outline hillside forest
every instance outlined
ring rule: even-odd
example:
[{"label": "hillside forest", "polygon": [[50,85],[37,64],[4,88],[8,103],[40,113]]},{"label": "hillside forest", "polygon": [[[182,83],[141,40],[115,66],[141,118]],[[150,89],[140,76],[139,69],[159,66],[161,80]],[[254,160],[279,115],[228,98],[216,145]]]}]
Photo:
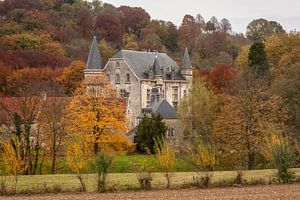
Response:
[{"label": "hillside forest", "polygon": [[[235,32],[232,28],[229,19],[218,19],[213,16],[209,19],[204,19],[200,14],[193,16],[186,14],[179,26],[167,21],[153,20],[144,8],[124,6],[119,7],[97,0],[90,1],[78,0],[5,0],[0,2],[0,109],[10,115],[0,115],[1,123],[13,123],[17,129],[12,131],[13,140],[9,140],[7,149],[8,155],[20,156],[14,150],[19,149],[23,151],[22,157],[15,158],[25,165],[23,174],[33,174],[42,173],[42,165],[45,157],[51,159],[51,174],[59,171],[57,157],[81,158],[76,169],[84,166],[84,159],[88,152],[82,150],[80,141],[87,141],[93,144],[93,151],[97,153],[99,148],[129,149],[134,147],[121,135],[125,131],[125,114],[122,110],[124,102],[119,99],[113,99],[115,92],[107,83],[103,83],[103,88],[111,97],[107,103],[107,97],[102,97],[96,101],[85,95],[81,87],[84,76],[83,72],[93,36],[97,36],[99,48],[105,64],[111,56],[121,49],[165,52],[180,64],[186,47],[188,48],[193,66],[194,80],[189,96],[179,104],[178,113],[189,135],[200,135],[204,140],[214,146],[218,163],[232,169],[241,161],[242,168],[253,169],[260,165],[267,166],[268,161],[262,148],[267,145],[266,137],[276,133],[281,133],[291,146],[290,151],[298,156],[295,163],[299,163],[299,145],[297,146],[300,134],[300,32],[286,32],[278,22],[265,19],[253,19],[245,29],[245,34]],[[41,132],[32,135],[31,125],[35,122],[36,118],[40,119]],[[50,98],[41,105],[38,98],[45,95]],[[107,123],[116,134],[113,138],[106,129]],[[72,143],[67,147],[70,131],[73,135]],[[18,108],[14,114],[9,112],[12,107]],[[106,118],[99,117],[100,112],[105,113]],[[15,171],[22,168],[20,162]]]}]

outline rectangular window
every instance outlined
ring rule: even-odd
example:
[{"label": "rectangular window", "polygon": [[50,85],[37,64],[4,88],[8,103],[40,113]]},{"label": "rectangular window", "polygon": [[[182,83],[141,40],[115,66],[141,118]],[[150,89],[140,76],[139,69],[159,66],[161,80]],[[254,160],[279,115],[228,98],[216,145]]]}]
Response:
[{"label": "rectangular window", "polygon": [[123,89],[121,89],[120,92],[120,96],[124,98],[126,95],[126,91]]},{"label": "rectangular window", "polygon": [[178,87],[176,86],[172,88],[173,100],[173,102],[178,102]]},{"label": "rectangular window", "polygon": [[126,74],[126,83],[130,83],[130,74]]},{"label": "rectangular window", "polygon": [[120,84],[120,74],[116,74],[115,77],[115,84]]},{"label": "rectangular window", "polygon": [[184,97],[188,96],[187,95],[187,91],[185,90],[182,92],[184,93]]},{"label": "rectangular window", "polygon": [[168,138],[175,138],[176,136],[176,132],[174,128],[170,128],[172,129],[167,129],[166,132],[165,136]]},{"label": "rectangular window", "polygon": [[151,90],[149,89],[147,89],[147,101],[151,101]]}]

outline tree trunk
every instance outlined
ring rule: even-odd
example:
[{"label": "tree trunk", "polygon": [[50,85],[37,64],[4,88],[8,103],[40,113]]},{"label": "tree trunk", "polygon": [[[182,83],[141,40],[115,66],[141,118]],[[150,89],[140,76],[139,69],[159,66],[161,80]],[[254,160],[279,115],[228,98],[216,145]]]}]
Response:
[{"label": "tree trunk", "polygon": [[248,170],[253,170],[254,169],[255,155],[253,152],[249,152],[248,155]]},{"label": "tree trunk", "polygon": [[53,136],[52,152],[52,160],[51,173],[54,174],[56,173],[56,153],[57,155],[56,148],[56,133],[54,133]]}]

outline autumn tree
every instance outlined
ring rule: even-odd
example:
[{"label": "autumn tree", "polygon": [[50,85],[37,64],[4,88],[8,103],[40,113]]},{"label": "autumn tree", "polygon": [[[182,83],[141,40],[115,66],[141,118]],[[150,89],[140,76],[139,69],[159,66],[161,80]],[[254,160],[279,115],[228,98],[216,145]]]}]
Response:
[{"label": "autumn tree", "polygon": [[204,77],[208,82],[212,84],[213,90],[217,93],[228,93],[232,91],[234,87],[234,84],[237,78],[236,70],[231,66],[224,64],[215,64],[209,73],[209,75]]},{"label": "autumn tree", "polygon": [[99,14],[96,19],[95,28],[97,33],[100,37],[98,38],[103,38],[108,41],[116,43],[120,43],[122,40],[122,26],[119,18],[116,16],[110,13],[105,13],[105,12]]},{"label": "autumn tree", "polygon": [[205,40],[204,43],[203,49],[203,53],[206,59],[217,57],[222,51],[225,52],[227,51],[227,47],[226,34],[222,32],[215,32],[213,33],[208,35]]},{"label": "autumn tree", "polygon": [[300,35],[296,33],[291,33],[278,36],[278,35],[271,36],[266,42],[265,49],[268,59],[270,72],[273,78],[272,87],[272,91],[276,94],[281,96],[284,100],[285,104],[288,108],[289,115],[288,124],[291,131],[297,135],[299,135],[300,126],[300,107],[298,103],[300,99],[299,95],[300,83],[300,57],[298,52],[300,51]]},{"label": "autumn tree", "polygon": [[110,58],[115,54],[117,50],[113,48],[110,44],[110,43],[103,39],[99,42],[99,47],[103,61],[103,63],[107,63]]},{"label": "autumn tree", "polygon": [[[225,99],[227,99],[224,103],[213,125],[213,134],[214,140],[219,152],[223,152],[220,156],[226,159],[226,157],[235,156],[231,158],[241,159],[246,154],[247,169],[254,169],[257,157],[261,156],[261,148],[264,143],[264,139],[266,135],[266,131],[270,125],[274,125],[279,130],[285,130],[285,124],[287,117],[287,113],[282,100],[279,96],[273,95],[268,88],[264,80],[256,78],[256,74],[250,71],[244,74],[237,83],[239,89],[236,95]],[[228,135],[225,138],[224,135]]]},{"label": "autumn tree", "polygon": [[67,124],[68,122],[66,116],[66,108],[68,103],[68,99],[63,97],[49,97],[42,102],[41,109],[39,113],[38,120],[41,130],[43,138],[43,143],[45,146],[45,150],[47,150],[50,155],[51,161],[51,173],[53,174],[57,172],[58,166],[58,156],[61,155],[64,146],[66,141],[65,140],[67,134],[66,131]]},{"label": "autumn tree", "polygon": [[58,79],[58,80],[64,87],[67,95],[72,95],[81,84],[82,79],[83,81],[84,75],[83,71],[86,64],[81,61],[77,60],[78,61],[73,61],[68,67],[64,68],[64,69],[61,76]]},{"label": "autumn tree", "polygon": [[164,42],[165,47],[170,50],[170,51],[174,53],[175,52],[178,50],[178,32],[176,27],[173,23],[169,22],[167,24],[167,33],[166,40]]},{"label": "autumn tree", "polygon": [[256,19],[249,23],[247,27],[247,31],[246,32],[247,38],[253,41],[262,41],[266,39],[272,35],[273,34],[278,34],[285,33],[285,31],[283,28],[278,22],[274,21],[269,21],[265,19],[259,18],[261,19]]},{"label": "autumn tree", "polygon": [[67,126],[67,130],[70,134],[83,135],[85,140],[93,146],[94,150],[94,154],[98,154],[103,150],[107,150],[122,151],[127,149],[129,143],[124,136],[126,132],[126,125],[124,103],[122,99],[116,98],[116,93],[111,87],[106,77],[101,75],[97,81],[101,90],[97,92],[92,88],[88,87],[87,91],[83,88],[80,89],[73,98],[68,109],[68,118],[70,126]]},{"label": "autumn tree", "polygon": [[38,96],[22,96],[24,97],[6,99],[2,99],[1,106],[3,110],[2,115],[5,115],[3,124],[7,127],[12,127],[13,125],[14,129],[7,129],[5,133],[7,138],[11,138],[12,146],[20,145],[18,146],[20,147],[16,153],[15,151],[16,156],[20,156],[20,161],[27,167],[22,171],[24,174],[28,174],[32,175],[37,173],[39,165],[40,157],[40,153],[42,146],[41,134],[38,126],[34,128],[34,122],[36,120],[41,98]]},{"label": "autumn tree", "polygon": [[86,192],[86,184],[84,175],[90,164],[92,156],[90,144],[86,141],[83,135],[73,134],[67,146],[66,151],[66,158],[67,164],[69,168],[72,172],[76,174],[76,176],[80,182],[81,187],[81,191]]},{"label": "autumn tree", "polygon": [[295,156],[292,151],[292,149],[290,143],[286,137],[275,129],[274,128],[270,128],[269,133],[270,131],[270,135],[266,137],[266,144],[264,150],[266,158],[272,162],[273,166],[277,168],[277,176],[279,181],[285,183],[290,183],[295,176],[294,173],[290,169],[294,163],[295,161]]},{"label": "autumn tree", "polygon": [[194,17],[190,15],[185,15],[179,28],[178,33],[178,39],[181,49],[183,49],[186,47],[188,48],[190,52],[192,52],[195,46],[195,40],[199,33],[199,29],[197,29],[197,25]]},{"label": "autumn tree", "polygon": [[164,172],[164,176],[166,177],[167,181],[167,188],[170,188],[171,184],[171,180],[173,175],[175,175],[173,173],[176,167],[176,158],[174,146],[173,148],[172,145],[162,140],[156,139],[155,142],[156,159],[157,159],[159,165],[162,169]]},{"label": "autumn tree", "polygon": [[206,139],[210,140],[211,134],[211,130],[212,124],[215,118],[216,110],[216,101],[214,93],[210,89],[206,87],[205,82],[199,78],[193,80],[193,84],[189,93],[185,98],[181,100],[178,110],[179,117],[188,137],[202,137]]},{"label": "autumn tree", "polygon": [[138,50],[139,47],[138,46],[137,39],[136,41],[135,35],[131,34],[132,35],[125,34],[123,37],[124,49],[133,50]]},{"label": "autumn tree", "polygon": [[78,27],[79,31],[83,36],[83,37],[87,38],[91,33],[93,26],[93,15],[89,9],[84,6],[81,6],[76,14],[76,23]]},{"label": "autumn tree", "polygon": [[26,169],[26,164],[27,164],[23,158],[22,160],[22,152],[21,141],[16,137],[12,137],[9,141],[5,141],[1,143],[3,150],[2,154],[3,158],[2,158],[4,166],[4,169],[2,173],[5,175],[13,175],[14,177],[14,192],[16,192],[19,175],[22,175]]},{"label": "autumn tree", "polygon": [[150,21],[150,15],[143,9],[139,7],[132,7],[126,6],[122,6],[118,8],[118,9],[121,19],[121,20],[126,32],[129,34],[133,33],[134,34],[135,34],[138,40],[141,39],[141,32],[142,28],[146,27],[146,26]]}]

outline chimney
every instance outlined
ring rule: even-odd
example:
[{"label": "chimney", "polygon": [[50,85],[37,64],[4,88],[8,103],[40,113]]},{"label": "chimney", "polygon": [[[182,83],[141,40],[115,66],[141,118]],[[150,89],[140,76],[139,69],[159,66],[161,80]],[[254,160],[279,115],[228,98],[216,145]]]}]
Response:
[{"label": "chimney", "polygon": [[171,79],[174,80],[175,80],[175,67],[171,66]]}]

